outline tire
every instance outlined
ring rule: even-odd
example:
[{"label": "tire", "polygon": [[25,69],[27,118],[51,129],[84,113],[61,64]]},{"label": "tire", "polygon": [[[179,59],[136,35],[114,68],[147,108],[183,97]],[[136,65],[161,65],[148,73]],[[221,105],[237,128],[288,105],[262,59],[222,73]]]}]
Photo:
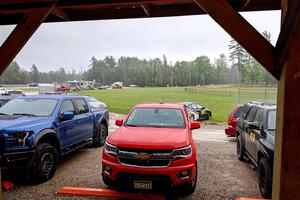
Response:
[{"label": "tire", "polygon": [[259,162],[258,172],[258,176],[259,188],[261,193],[264,198],[271,199],[272,191],[272,172],[270,168],[269,164],[266,158],[261,158]]},{"label": "tire", "polygon": [[46,143],[42,143],[37,146],[36,150],[32,159],[30,162],[29,167],[29,176],[30,180],[34,182],[38,182],[38,183],[47,181],[51,179],[55,173],[57,167],[58,159],[58,154],[56,148],[54,147],[50,144]]},{"label": "tire", "polygon": [[106,140],[106,138],[108,134],[107,126],[105,124],[101,123],[100,123],[97,129],[97,131],[96,135],[93,139],[93,146],[95,147],[99,147],[103,146]]},{"label": "tire", "polygon": [[243,143],[241,135],[238,135],[237,138],[237,143],[236,141],[237,145],[237,156],[238,160],[243,161],[245,161],[245,150],[244,143]]},{"label": "tire", "polygon": [[209,120],[209,114],[206,114],[205,116],[205,120]]},{"label": "tire", "polygon": [[102,179],[105,184],[109,187],[112,188],[110,187],[115,187],[115,185],[113,181],[109,178],[106,176],[102,174]]},{"label": "tire", "polygon": [[183,189],[183,194],[186,195],[190,195],[195,191],[197,183],[198,172],[196,171],[198,171],[197,166],[197,162],[196,160],[195,166],[196,170],[195,168],[196,172],[195,177],[192,179],[194,180],[192,180],[187,183],[182,185]]}]

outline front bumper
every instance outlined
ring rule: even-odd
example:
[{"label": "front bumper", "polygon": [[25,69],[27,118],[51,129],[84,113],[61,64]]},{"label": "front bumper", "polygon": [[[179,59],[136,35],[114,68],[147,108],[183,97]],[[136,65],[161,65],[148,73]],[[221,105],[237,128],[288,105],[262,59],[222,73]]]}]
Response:
[{"label": "front bumper", "polygon": [[225,129],[225,134],[229,137],[236,137],[236,128],[230,127],[229,127]]},{"label": "front bumper", "polygon": [[25,162],[29,160],[33,157],[34,151],[25,151],[27,152],[22,152],[6,153],[0,154],[0,160],[1,166],[5,166],[14,164],[22,162]]},{"label": "front bumper", "polygon": [[[173,166],[158,168],[154,168],[138,167],[121,165],[121,164],[109,161],[110,160],[102,159],[102,176],[111,180],[111,181],[122,185],[125,182],[127,186],[133,185],[133,180],[143,180],[152,181],[155,189],[155,184],[161,184],[165,186],[177,186],[188,182],[192,180],[196,174],[195,169],[196,169],[195,162],[191,164],[187,164],[178,166]],[[191,170],[190,175],[186,178],[182,179],[177,177],[177,173],[186,170]],[[113,170],[110,174],[104,171],[104,165],[109,167]]]}]

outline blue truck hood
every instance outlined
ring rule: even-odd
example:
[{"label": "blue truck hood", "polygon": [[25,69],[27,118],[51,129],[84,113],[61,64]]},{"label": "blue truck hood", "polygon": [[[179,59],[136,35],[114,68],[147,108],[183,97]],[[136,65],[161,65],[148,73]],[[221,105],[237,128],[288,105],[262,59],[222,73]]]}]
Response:
[{"label": "blue truck hood", "polygon": [[49,123],[49,118],[47,117],[37,117],[14,115],[16,116],[6,115],[1,115],[0,118],[0,130],[20,130],[18,131],[26,130],[28,131],[33,129],[33,128],[38,126],[40,127],[44,125]]}]

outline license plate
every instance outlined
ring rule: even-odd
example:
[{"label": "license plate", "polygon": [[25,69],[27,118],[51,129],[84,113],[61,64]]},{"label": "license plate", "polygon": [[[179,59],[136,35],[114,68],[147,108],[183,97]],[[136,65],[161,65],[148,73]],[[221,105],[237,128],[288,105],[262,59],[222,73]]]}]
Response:
[{"label": "license plate", "polygon": [[134,180],[134,189],[140,189],[151,190],[152,188],[152,182],[150,181],[146,181]]}]

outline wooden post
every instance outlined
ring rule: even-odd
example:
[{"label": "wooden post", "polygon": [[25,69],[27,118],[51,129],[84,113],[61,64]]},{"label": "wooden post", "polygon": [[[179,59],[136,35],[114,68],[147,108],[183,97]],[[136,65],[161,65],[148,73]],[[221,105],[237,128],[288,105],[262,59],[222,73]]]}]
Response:
[{"label": "wooden post", "polygon": [[[280,78],[278,85],[277,116],[276,144],[275,148],[273,182],[273,192],[272,196],[274,200],[290,200],[299,199],[300,195],[300,155],[299,157],[300,149],[300,125],[299,121],[300,117],[300,59],[299,55],[300,49],[300,23],[295,18],[291,18],[294,22],[294,31],[295,33],[289,36],[290,46],[282,49],[287,52],[281,52],[281,55],[285,55],[283,59],[284,63],[283,67],[281,71]],[[288,0],[283,0],[282,15],[283,18],[282,23],[288,19],[284,19],[287,15],[289,11],[288,6]]]},{"label": "wooden post", "polygon": [[[2,195],[2,189],[1,185],[0,186],[0,200],[4,199],[3,198]],[[2,180],[1,177],[1,166],[0,169],[0,184],[1,184],[1,180]]]}]

